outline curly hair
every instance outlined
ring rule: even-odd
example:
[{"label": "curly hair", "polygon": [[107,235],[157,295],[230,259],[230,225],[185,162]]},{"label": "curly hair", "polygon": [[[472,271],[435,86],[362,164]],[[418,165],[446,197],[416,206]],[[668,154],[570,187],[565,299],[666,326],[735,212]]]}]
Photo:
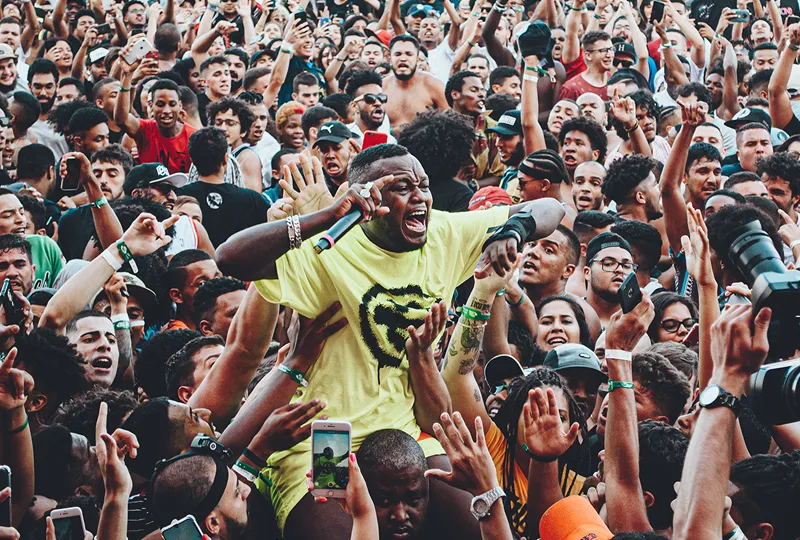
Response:
[{"label": "curly hair", "polygon": [[697,82],[692,82],[681,85],[677,89],[677,96],[686,98],[695,95],[698,101],[706,103],[709,107],[709,110],[712,106],[711,97],[711,93],[704,84]]},{"label": "curly hair", "polygon": [[127,416],[138,404],[136,397],[131,391],[123,390],[113,390],[105,388],[96,387],[86,392],[77,396],[62,404],[53,420],[53,423],[61,424],[67,427],[71,432],[84,435],[94,446],[95,442],[95,427],[101,402],[108,403],[108,413],[107,428],[110,433],[120,427]]},{"label": "curly hair", "polygon": [[599,150],[599,155],[596,161],[604,164],[607,152],[607,137],[605,131],[602,126],[596,122],[586,117],[575,117],[564,122],[558,137],[559,145],[563,146],[566,135],[574,130],[583,133],[588,137],[592,150]]},{"label": "curly hair", "polygon": [[453,91],[461,92],[462,91],[465,79],[471,77],[480,78],[474,71],[463,70],[456,73],[447,80],[444,92],[446,100],[449,106],[453,107],[454,100],[452,96]]},{"label": "curly hair", "polygon": [[800,159],[791,153],[785,152],[773,154],[760,159],[756,165],[756,173],[760,176],[765,174],[769,177],[776,177],[784,180],[788,182],[793,196],[800,195]]},{"label": "curly hair", "polygon": [[800,536],[800,522],[796,518],[796,512],[800,504],[800,450],[791,453],[778,455],[756,455],[736,463],[731,467],[730,481],[740,489],[732,497],[733,505],[739,510],[744,522],[739,525],[744,529],[756,523],[770,523],[774,530],[773,539],[792,539]]},{"label": "curly hair", "polygon": [[417,158],[433,183],[454,179],[459,170],[471,162],[471,148],[476,136],[473,124],[467,117],[451,110],[421,113],[405,126],[398,137],[398,144],[407,148],[409,152]]},{"label": "curly hair", "polygon": [[536,350],[535,339],[526,326],[514,320],[510,320],[508,324],[508,343],[516,348],[520,363],[525,367],[529,367],[538,364],[533,360]]},{"label": "curly hair", "polygon": [[350,75],[344,90],[345,93],[354,96],[356,91],[363,86],[374,84],[378,86],[382,86],[382,78],[378,73],[372,70],[353,70]]},{"label": "curly hair", "polygon": [[655,164],[653,159],[639,155],[626,155],[610,164],[608,168],[607,175],[601,189],[604,196],[618,203],[623,203],[629,198],[636,187],[650,175]]},{"label": "curly hair", "polygon": [[670,425],[674,424],[680,415],[690,395],[690,386],[687,378],[670,363],[665,357],[653,352],[634,353],[632,364],[632,370],[633,380],[639,384],[643,392],[647,393],[656,406],[658,414],[666,416]]},{"label": "curly hair", "polygon": [[[519,419],[522,413],[524,404],[528,402],[528,395],[530,390],[542,387],[548,387],[561,390],[566,398],[568,403],[570,423],[578,422],[585,437],[587,433],[585,420],[582,413],[564,380],[554,370],[540,366],[524,376],[517,377],[509,383],[507,397],[494,419],[496,425],[504,435],[506,445],[502,467],[503,472],[501,480],[503,489],[507,493],[515,495],[515,499],[521,495],[515,493],[515,479],[516,455]],[[510,496],[503,500],[507,515],[511,515]],[[559,474],[563,470],[567,461],[563,455],[559,460]]]},{"label": "curly hair", "polygon": [[673,520],[673,513],[670,504],[674,497],[674,483],[680,481],[684,462],[690,439],[677,428],[657,421],[647,420],[638,424],[639,442],[639,477],[643,490],[652,494],[654,501],[653,505],[647,508],[648,519],[653,529],[660,530],[669,528]]},{"label": "curly hair", "polygon": [[283,130],[288,122],[289,119],[292,115],[297,114],[301,115],[306,111],[305,107],[298,102],[294,101],[288,101],[279,107],[275,116],[275,122],[278,129]]},{"label": "curly hair", "polygon": [[658,332],[666,310],[670,306],[677,303],[683,304],[690,312],[691,318],[698,319],[697,309],[689,298],[673,292],[666,291],[662,291],[655,294],[651,298],[654,306],[655,316],[648,329],[647,333],[653,343],[658,342]]},{"label": "curly hair", "polygon": [[575,299],[567,295],[554,295],[543,298],[536,307],[536,312],[540,314],[542,309],[551,302],[558,301],[564,302],[568,304],[572,310],[579,328],[580,343],[590,349],[594,350],[594,344],[583,308]]},{"label": "curly hair", "polygon": [[[652,93],[647,90],[639,90],[627,96],[633,100],[637,110],[643,109],[646,115],[658,120],[660,112],[660,108],[654,98]],[[622,122],[612,115],[610,115],[611,125],[623,140],[629,140],[629,135]]]},{"label": "curly hair", "polygon": [[249,105],[240,99],[229,97],[210,103],[207,109],[207,117],[211,125],[217,114],[230,110],[238,117],[241,128],[241,135],[242,139],[246,138],[251,127],[255,119],[255,115]]},{"label": "curly hair", "polygon": [[726,268],[735,269],[735,264],[730,258],[728,251],[731,244],[739,234],[737,230],[742,226],[755,220],[759,221],[762,229],[771,239],[778,254],[782,259],[784,244],[772,219],[760,209],[748,204],[746,205],[726,205],[706,218],[708,233],[709,245]]}]

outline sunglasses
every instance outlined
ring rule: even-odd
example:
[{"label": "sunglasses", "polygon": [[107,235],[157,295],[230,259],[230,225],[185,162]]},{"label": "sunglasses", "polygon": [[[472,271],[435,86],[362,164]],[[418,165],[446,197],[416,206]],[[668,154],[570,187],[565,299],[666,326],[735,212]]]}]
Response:
[{"label": "sunglasses", "polygon": [[354,99],[353,103],[363,100],[367,105],[372,105],[379,101],[383,104],[388,103],[388,96],[382,93],[380,94],[372,94],[368,93]]},{"label": "sunglasses", "polygon": [[633,61],[628,60],[616,59],[613,61],[613,65],[616,67],[630,68],[634,65]]}]

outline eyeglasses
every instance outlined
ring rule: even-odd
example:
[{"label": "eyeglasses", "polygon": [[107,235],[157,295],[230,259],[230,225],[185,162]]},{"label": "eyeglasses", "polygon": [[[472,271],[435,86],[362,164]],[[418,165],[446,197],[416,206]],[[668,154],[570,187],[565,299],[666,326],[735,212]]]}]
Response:
[{"label": "eyeglasses", "polygon": [[674,333],[678,332],[681,326],[689,330],[697,324],[699,320],[692,318],[688,318],[681,321],[674,319],[666,319],[661,322],[661,328],[665,331],[669,333]]},{"label": "eyeglasses", "polygon": [[133,14],[144,14],[145,12],[145,10],[140,8],[132,8],[128,10],[128,13]]},{"label": "eyeglasses", "polygon": [[611,272],[615,272],[618,268],[622,268],[626,272],[632,271],[636,272],[638,265],[629,261],[620,262],[610,258],[607,258],[599,261],[595,259],[591,260],[590,264],[596,263],[600,264],[603,271],[611,273]]},{"label": "eyeglasses", "polygon": [[352,102],[356,103],[362,100],[368,105],[372,105],[379,101],[383,104],[388,103],[388,96],[382,93],[380,94],[372,94],[368,93],[354,99]]},{"label": "eyeglasses", "polygon": [[614,52],[614,48],[612,47],[605,47],[607,48],[603,48],[591,50],[586,51],[591,53],[598,52],[602,55],[606,55]]}]

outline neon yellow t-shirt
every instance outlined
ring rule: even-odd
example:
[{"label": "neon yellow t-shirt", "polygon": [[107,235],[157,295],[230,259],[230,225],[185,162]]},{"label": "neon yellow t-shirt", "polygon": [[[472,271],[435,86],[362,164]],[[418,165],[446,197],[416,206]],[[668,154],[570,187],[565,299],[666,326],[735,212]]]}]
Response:
[{"label": "neon yellow t-shirt", "polygon": [[[256,288],[269,301],[290,307],[307,317],[315,317],[337,300],[343,305],[340,314],[348,319],[348,326],[327,340],[319,358],[306,375],[309,385],[297,398],[304,402],[315,397],[326,403],[325,412],[332,420],[351,422],[353,450],[357,449],[366,436],[379,429],[399,429],[418,439],[421,433],[414,416],[414,399],[409,380],[405,346],[408,325],[419,326],[433,303],[439,300],[450,300],[456,287],[470,277],[492,228],[508,220],[508,207],[497,207],[490,210],[455,214],[432,211],[425,245],[419,250],[401,253],[385,251],[368,240],[361,227],[355,227],[330,250],[318,255],[312,250],[316,239],[307,239],[300,249],[290,251],[276,261],[278,280],[262,280],[255,283]],[[271,495],[281,531],[289,513],[306,492],[305,473],[311,464],[310,439],[287,451],[278,453],[269,458],[270,464],[281,468],[265,470],[273,484]],[[433,438],[420,442],[427,456],[443,453],[437,441]]]}]

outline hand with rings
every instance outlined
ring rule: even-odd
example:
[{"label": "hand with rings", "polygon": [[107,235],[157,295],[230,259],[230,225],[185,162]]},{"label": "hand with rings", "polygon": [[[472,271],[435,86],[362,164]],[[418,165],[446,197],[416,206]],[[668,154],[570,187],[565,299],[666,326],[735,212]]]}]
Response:
[{"label": "hand with rings", "polygon": [[368,198],[370,195],[371,190],[374,184],[375,183],[371,181],[366,183],[359,193],[361,197]]}]

